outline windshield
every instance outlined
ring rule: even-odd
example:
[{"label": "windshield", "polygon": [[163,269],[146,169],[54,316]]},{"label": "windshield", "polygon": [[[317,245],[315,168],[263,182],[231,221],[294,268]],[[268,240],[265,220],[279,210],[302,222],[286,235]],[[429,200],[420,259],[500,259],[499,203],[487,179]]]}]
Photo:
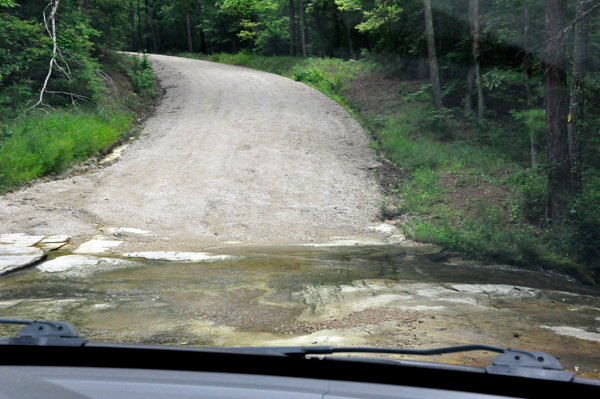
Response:
[{"label": "windshield", "polygon": [[[200,346],[284,346],[313,345],[424,348],[475,343],[548,352],[581,377],[600,378],[600,2],[588,0],[51,0],[0,0],[0,317],[65,321],[93,341]],[[482,351],[419,360],[481,366],[489,363],[493,354]],[[2,335],[13,335],[14,327],[1,327]]]}]

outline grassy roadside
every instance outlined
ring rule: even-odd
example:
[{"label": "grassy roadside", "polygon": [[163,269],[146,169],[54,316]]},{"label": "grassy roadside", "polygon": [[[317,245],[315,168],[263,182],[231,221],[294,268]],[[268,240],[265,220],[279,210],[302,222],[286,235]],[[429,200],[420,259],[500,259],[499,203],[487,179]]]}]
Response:
[{"label": "grassy roadside", "polygon": [[100,74],[103,78],[101,93],[93,103],[86,103],[62,108],[38,110],[23,112],[8,122],[0,124],[0,192],[6,192],[37,178],[61,172],[78,162],[84,161],[93,156],[105,154],[117,144],[133,133],[136,117],[145,111],[155,93],[156,80],[150,64],[146,59],[137,59],[127,56],[112,53],[104,57]]},{"label": "grassy roadside", "polygon": [[481,136],[501,135],[504,126],[495,123],[480,127],[454,116],[451,110],[441,115],[432,110],[427,82],[407,79],[374,61],[345,61],[337,59],[304,59],[292,57],[268,57],[246,54],[218,54],[210,56],[183,54],[182,56],[258,69],[282,75],[308,84],[338,101],[354,115],[371,135],[371,146],[397,166],[394,173],[379,172],[383,195],[381,202],[382,216],[398,221],[409,236],[418,241],[436,243],[469,258],[493,261],[537,269],[543,269],[570,275],[584,283],[594,285],[594,271],[577,262],[564,245],[564,238],[549,229],[540,221],[545,207],[546,179],[542,168],[531,168],[510,156],[510,149],[502,148],[501,140],[495,145],[482,145]]}]

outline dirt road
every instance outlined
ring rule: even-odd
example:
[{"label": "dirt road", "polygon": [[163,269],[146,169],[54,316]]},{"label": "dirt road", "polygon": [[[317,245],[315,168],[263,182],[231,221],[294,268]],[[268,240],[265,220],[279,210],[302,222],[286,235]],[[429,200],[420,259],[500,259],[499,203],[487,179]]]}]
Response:
[{"label": "dirt road", "polygon": [[0,229],[3,233],[66,234],[73,236],[75,242],[88,239],[109,227],[125,227],[151,231],[151,238],[144,236],[128,239],[156,249],[182,245],[215,244],[233,241],[258,243],[263,242],[303,242],[328,240],[333,236],[369,233],[368,227],[376,223],[380,196],[376,179],[371,169],[377,165],[365,132],[344,108],[321,93],[301,83],[272,74],[238,67],[181,58],[153,55],[151,60],[166,92],[154,116],[147,121],[140,138],[129,147],[119,161],[103,169],[71,178],[38,184],[0,198]]}]

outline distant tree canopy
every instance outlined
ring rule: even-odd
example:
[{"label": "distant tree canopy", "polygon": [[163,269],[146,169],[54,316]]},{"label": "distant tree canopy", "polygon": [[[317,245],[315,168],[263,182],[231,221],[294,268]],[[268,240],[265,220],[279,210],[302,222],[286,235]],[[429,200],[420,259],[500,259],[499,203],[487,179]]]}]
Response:
[{"label": "distant tree canopy", "polygon": [[[66,52],[98,56],[108,49],[155,52],[201,52],[205,54],[246,51],[266,55],[306,54],[310,56],[357,59],[366,54],[386,55],[405,66],[420,70],[422,76],[429,73],[423,62],[428,56],[424,3],[430,3],[432,10],[432,27],[445,105],[456,106],[463,102],[471,66],[476,66],[479,72],[472,90],[475,95],[478,88],[488,91],[507,86],[517,89],[524,79],[537,76],[539,83],[544,72],[541,62],[545,44],[545,0],[378,0],[61,0],[57,20],[59,37]],[[12,83],[37,68],[32,52],[22,47],[25,42],[30,49],[39,48],[38,57],[41,62],[48,37],[42,26],[32,27],[43,23],[42,14],[49,3],[31,0],[0,0],[0,12],[2,16],[0,56],[15,59],[15,66],[4,57],[2,64],[4,84],[9,68]],[[590,43],[587,53],[586,68],[592,70],[598,66],[599,13],[594,13],[589,21]],[[567,1],[565,20],[572,24],[565,26],[564,47],[573,47],[577,0]],[[506,114],[515,108],[493,95],[486,99],[486,112],[493,110]],[[473,36],[477,36],[477,54],[473,54]],[[28,57],[28,72],[19,64],[25,62],[23,57]],[[531,95],[541,97],[533,84]],[[39,29],[39,34],[27,33],[27,29]],[[38,79],[30,74],[27,79]],[[477,16],[472,15],[476,5]]]},{"label": "distant tree canopy", "polygon": [[[97,56],[108,49],[156,52],[201,52],[205,54],[246,51],[267,55],[303,54],[302,36],[305,38],[305,51],[308,56],[356,59],[369,52],[397,57],[406,65],[413,59],[415,68],[422,67],[419,63],[428,56],[423,0],[125,0],[62,0],[57,22],[65,51],[84,52]],[[465,82],[469,67],[474,64],[473,43],[474,32],[478,35],[477,54],[481,75],[477,81],[487,90],[517,83],[526,76],[522,71],[529,70],[529,74],[543,74],[540,62],[545,40],[544,14],[547,5],[541,0],[431,0],[433,30],[435,37],[435,51],[441,66],[440,74],[448,105],[463,100],[463,93],[449,89],[448,82],[460,76]],[[30,0],[0,0],[0,13],[2,17],[0,56],[24,59],[18,53],[25,50],[21,44],[27,42],[31,48],[45,48],[43,42],[48,37],[40,26],[38,36],[25,32],[34,25],[43,23],[42,14],[48,3]],[[591,37],[586,64],[589,70],[598,65],[598,37],[600,33],[598,17],[589,19]],[[578,0],[567,1],[566,20],[571,23],[576,17]],[[573,46],[574,25],[565,26],[565,46]],[[491,108],[508,113],[513,106],[501,110],[494,96],[489,101]],[[13,80],[18,78],[19,72],[12,65],[13,75]],[[471,13],[474,3],[477,7],[477,18]],[[477,22],[477,31],[473,30],[473,22]],[[82,43],[77,43],[76,36],[81,37]]]}]

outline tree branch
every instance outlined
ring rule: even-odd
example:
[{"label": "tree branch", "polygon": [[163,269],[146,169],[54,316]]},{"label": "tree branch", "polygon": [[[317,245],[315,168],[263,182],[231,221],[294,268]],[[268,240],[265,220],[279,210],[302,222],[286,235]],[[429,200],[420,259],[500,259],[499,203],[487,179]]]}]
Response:
[{"label": "tree branch", "polygon": [[[56,26],[55,21],[56,13],[60,4],[60,0],[51,0],[47,6],[43,13],[45,26],[52,40],[53,44],[53,52],[50,61],[48,73],[45,79],[43,87],[40,92],[40,96],[38,102],[28,109],[34,108],[43,103],[43,97],[53,70],[53,66],[55,65],[56,61],[56,57],[58,49],[56,39]],[[47,20],[45,13],[47,8],[52,5],[52,9]],[[48,26],[48,19],[52,25],[52,30],[51,32]]]}]

